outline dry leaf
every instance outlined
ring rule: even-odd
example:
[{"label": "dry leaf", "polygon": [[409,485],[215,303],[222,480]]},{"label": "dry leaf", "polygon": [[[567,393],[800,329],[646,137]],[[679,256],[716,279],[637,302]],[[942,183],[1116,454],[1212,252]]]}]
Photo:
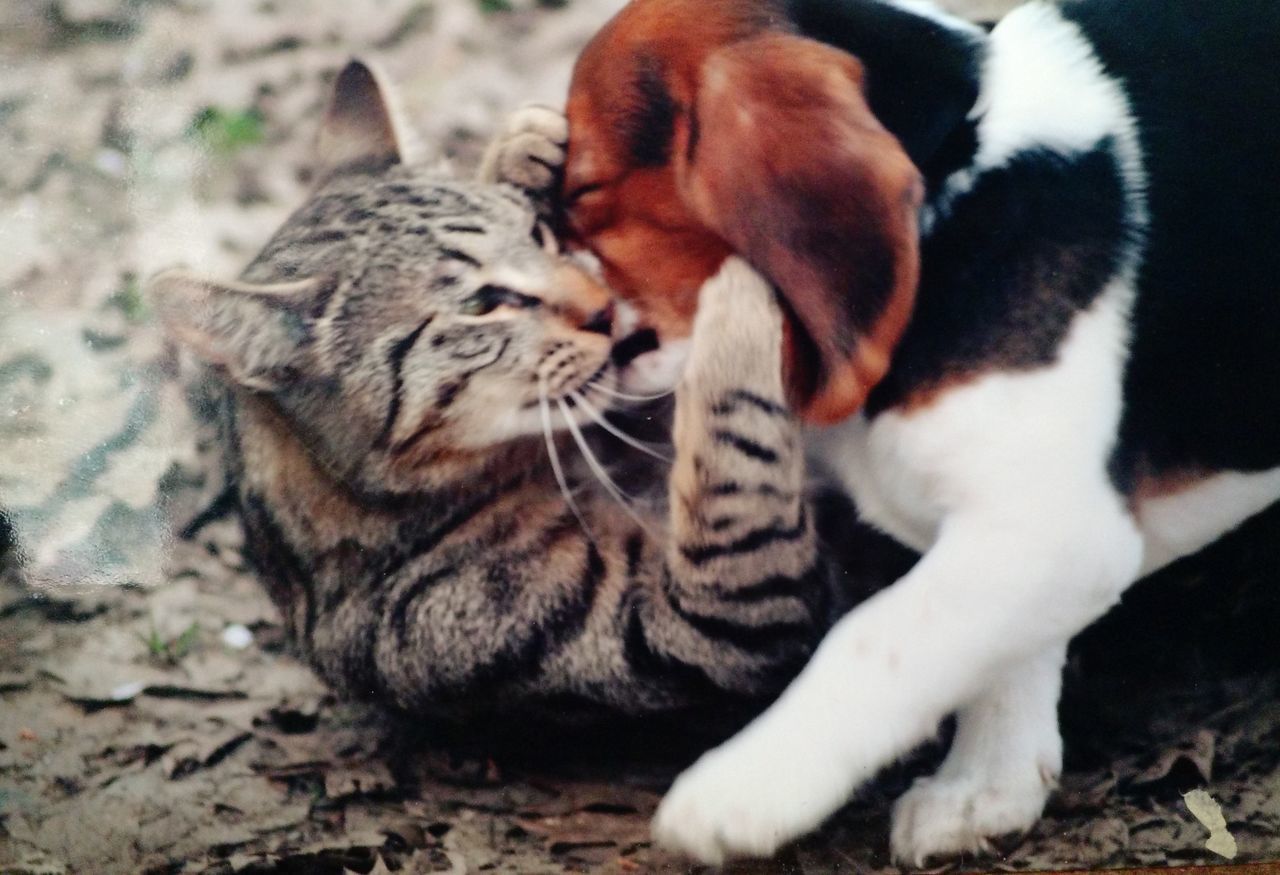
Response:
[{"label": "dry leaf", "polygon": [[515,822],[528,832],[541,838],[552,853],[561,853],[574,848],[593,846],[614,846],[623,849],[650,842],[648,818],[630,814],[605,814],[587,811],[579,811],[568,815],[539,818],[517,818]]},{"label": "dry leaf", "polygon": [[1164,783],[1183,784],[1190,782],[1207,783],[1211,782],[1216,744],[1216,735],[1208,729],[1200,729],[1175,745],[1160,752],[1152,764],[1131,779],[1131,784],[1145,787]]},{"label": "dry leaf", "polygon": [[325,796],[331,800],[335,800],[357,795],[367,796],[387,793],[395,788],[396,782],[385,763],[377,760],[360,763],[343,763],[332,767],[327,770],[324,777]]}]

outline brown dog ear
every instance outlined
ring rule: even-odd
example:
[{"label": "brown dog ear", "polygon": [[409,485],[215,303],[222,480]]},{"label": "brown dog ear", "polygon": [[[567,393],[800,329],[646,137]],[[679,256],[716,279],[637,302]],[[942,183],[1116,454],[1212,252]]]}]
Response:
[{"label": "brown dog ear", "polygon": [[795,406],[811,422],[831,424],[860,409],[872,387],[882,378],[912,310],[919,271],[917,215],[923,192],[919,174],[896,139],[874,118],[863,96],[861,66],[852,56],[812,40],[786,34],[768,34],[733,44],[713,53],[701,68],[695,104],[683,130],[678,131],[674,150],[677,184],[689,208],[778,287],[791,317],[789,385]]}]

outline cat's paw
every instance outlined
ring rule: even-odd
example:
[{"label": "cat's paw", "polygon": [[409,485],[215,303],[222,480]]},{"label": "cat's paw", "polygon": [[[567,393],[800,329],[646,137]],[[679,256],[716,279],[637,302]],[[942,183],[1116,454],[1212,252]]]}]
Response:
[{"label": "cat's paw", "polygon": [[543,105],[529,104],[520,108],[507,119],[502,129],[489,146],[481,162],[478,177],[482,182],[510,184],[535,194],[547,194],[554,188],[565,160],[568,137],[568,121],[561,111]]},{"label": "cat's paw", "polygon": [[891,849],[894,860],[901,864],[922,867],[932,857],[990,851],[989,839],[999,836],[1026,832],[1038,821],[1050,792],[1056,782],[1056,775],[1047,768],[1039,768],[1015,779],[971,774],[919,779],[895,804],[892,818]]},{"label": "cat's paw", "polygon": [[817,827],[844,799],[848,791],[837,773],[822,758],[794,749],[791,756],[767,745],[765,738],[738,738],[707,754],[679,777],[657,810],[652,827],[655,840],[664,847],[714,866],[732,858],[770,856],[786,843]]},{"label": "cat's paw", "polygon": [[685,375],[702,382],[719,377],[738,384],[755,386],[761,392],[781,391],[781,367],[782,313],[771,285],[743,259],[734,256],[727,259],[716,274],[702,285],[692,333],[692,348]]}]

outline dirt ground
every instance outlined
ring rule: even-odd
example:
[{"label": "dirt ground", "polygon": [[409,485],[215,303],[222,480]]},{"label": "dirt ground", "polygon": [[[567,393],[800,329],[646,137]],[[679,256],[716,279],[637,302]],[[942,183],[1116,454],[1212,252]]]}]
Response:
[{"label": "dirt ground", "polygon": [[[0,873],[685,871],[688,867],[649,846],[646,821],[673,772],[691,756],[658,737],[554,759],[429,736],[427,727],[394,725],[366,709],[337,702],[288,652],[273,610],[245,566],[234,526],[216,519],[188,538],[182,530],[212,497],[179,386],[177,365],[151,321],[140,280],[160,267],[180,264],[233,277],[305,192],[307,155],[327,81],[351,53],[377,57],[389,70],[426,150],[468,170],[499,117],[525,100],[561,101],[574,53],[621,0],[234,0],[34,0],[0,4],[0,602]],[[1181,794],[1202,787],[1219,803],[1241,860],[1280,858],[1280,668],[1274,631],[1280,626],[1280,514],[1271,513],[1217,549],[1137,588],[1128,604],[1085,636],[1074,651],[1062,712],[1069,746],[1067,775],[1043,822],[1028,836],[1003,840],[994,854],[948,867],[1011,870],[1221,861]],[[888,801],[939,757],[939,742],[892,770],[823,829],[769,863],[738,866],[739,872],[887,872]],[[991,15],[1005,0],[968,0],[968,10]]]}]

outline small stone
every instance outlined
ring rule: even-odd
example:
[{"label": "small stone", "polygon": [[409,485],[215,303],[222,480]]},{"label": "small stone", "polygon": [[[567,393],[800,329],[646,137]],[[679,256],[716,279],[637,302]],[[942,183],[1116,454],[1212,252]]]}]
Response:
[{"label": "small stone", "polygon": [[125,154],[115,148],[102,148],[95,154],[94,165],[102,172],[114,178],[123,178],[128,172],[128,159]]},{"label": "small stone", "polygon": [[134,681],[118,685],[111,690],[109,696],[110,700],[116,702],[126,702],[136,697],[144,689],[145,685],[142,681]]},{"label": "small stone", "polygon": [[230,624],[222,632],[221,639],[225,646],[235,650],[242,650],[250,646],[253,642],[253,632],[242,624]]}]

